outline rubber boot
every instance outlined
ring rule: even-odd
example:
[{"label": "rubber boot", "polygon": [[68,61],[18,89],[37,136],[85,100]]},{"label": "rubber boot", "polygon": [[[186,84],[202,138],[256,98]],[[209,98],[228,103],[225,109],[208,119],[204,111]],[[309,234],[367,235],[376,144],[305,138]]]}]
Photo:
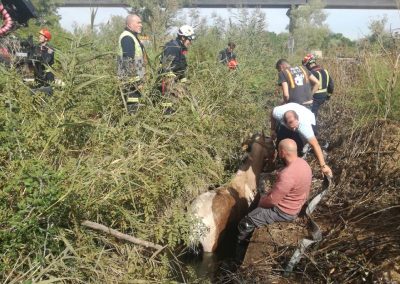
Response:
[{"label": "rubber boot", "polygon": [[238,232],[239,230],[238,237],[238,243],[248,242],[250,238],[251,234],[252,234],[256,227],[249,217],[247,216],[246,216],[239,222],[238,227]]},{"label": "rubber boot", "polygon": [[234,260],[236,265],[239,266],[242,262],[245,256],[249,242],[251,236],[256,227],[249,217],[245,216],[239,223],[238,228],[239,234],[238,232],[237,242],[235,250],[235,255]]}]

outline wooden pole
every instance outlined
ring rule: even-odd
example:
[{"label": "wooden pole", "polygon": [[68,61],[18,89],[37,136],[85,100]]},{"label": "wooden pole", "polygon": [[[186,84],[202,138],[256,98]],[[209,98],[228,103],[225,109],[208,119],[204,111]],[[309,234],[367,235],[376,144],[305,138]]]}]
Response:
[{"label": "wooden pole", "polygon": [[104,232],[113,236],[119,239],[125,240],[132,243],[143,246],[147,248],[152,248],[157,250],[157,252],[161,251],[165,247],[155,244],[151,242],[145,241],[134,237],[120,232],[98,223],[86,220],[82,222],[82,225],[90,228],[96,230]]}]

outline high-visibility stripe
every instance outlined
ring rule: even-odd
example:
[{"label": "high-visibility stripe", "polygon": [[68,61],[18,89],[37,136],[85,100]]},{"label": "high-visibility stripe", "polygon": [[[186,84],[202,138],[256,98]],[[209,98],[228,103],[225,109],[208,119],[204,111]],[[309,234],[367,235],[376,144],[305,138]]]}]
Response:
[{"label": "high-visibility stripe", "polygon": [[174,78],[176,77],[176,73],[175,75],[172,71],[170,71],[166,73],[165,72],[164,76]]},{"label": "high-visibility stripe", "polygon": [[123,57],[123,52],[121,42],[122,38],[126,36],[130,37],[134,42],[135,48],[135,56],[134,54],[135,59],[138,58],[143,58],[143,51],[139,42],[135,36],[130,32],[125,30],[125,31],[122,32],[119,38],[119,40],[118,53],[120,57]]},{"label": "high-visibility stripe", "polygon": [[305,80],[307,83],[309,79],[306,72],[303,68],[304,67],[299,66],[299,67],[304,75]]},{"label": "high-visibility stripe", "polygon": [[325,70],[324,69],[327,78],[326,79],[327,83],[326,81],[326,86],[324,89],[323,86],[323,79],[322,75],[320,71],[315,71],[318,73],[319,79],[318,77],[319,81],[319,90],[315,93],[323,93],[327,92],[327,85],[328,87],[329,81],[329,75],[327,71]]},{"label": "high-visibility stripe", "polygon": [[295,88],[295,85],[292,74],[291,73],[288,69],[284,70],[286,71],[290,84],[290,88],[293,88],[291,89]]},{"label": "high-visibility stripe", "polygon": [[324,70],[326,74],[327,78],[327,82],[326,87],[328,87],[330,78],[329,74],[327,70]]},{"label": "high-visibility stripe", "polygon": [[145,59],[142,48],[138,39],[130,32],[126,30],[124,31],[123,31],[119,37],[118,52],[118,53],[120,60],[123,60],[123,58],[122,39],[126,36],[130,37],[133,41],[134,42],[135,52],[134,57],[133,59],[135,64],[134,66],[135,70],[134,70],[137,75],[133,79],[135,82],[140,80],[144,78],[146,72],[145,71]]},{"label": "high-visibility stripe", "polygon": [[127,103],[138,103],[139,102],[139,98],[129,97],[127,99]]}]

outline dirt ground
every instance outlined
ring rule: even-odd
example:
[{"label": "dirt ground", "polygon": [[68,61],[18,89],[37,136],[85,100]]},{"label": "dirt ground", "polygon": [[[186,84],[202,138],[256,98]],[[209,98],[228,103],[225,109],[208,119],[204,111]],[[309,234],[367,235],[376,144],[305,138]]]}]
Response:
[{"label": "dirt ground", "polygon": [[[312,217],[321,228],[324,239],[308,248],[302,259],[289,276],[284,276],[283,272],[303,237],[311,238],[304,219],[299,219],[293,223],[281,223],[256,230],[251,240],[243,263],[240,269],[241,279],[240,283],[388,283],[400,283],[400,132],[400,123],[396,121],[382,121],[378,120],[358,128],[327,129],[330,144],[328,161],[334,171],[334,185],[318,206]],[[310,157],[310,163],[314,172],[314,177],[318,175],[315,159]],[[318,179],[313,184],[314,194],[322,186]],[[335,125],[334,121],[330,124]]]}]

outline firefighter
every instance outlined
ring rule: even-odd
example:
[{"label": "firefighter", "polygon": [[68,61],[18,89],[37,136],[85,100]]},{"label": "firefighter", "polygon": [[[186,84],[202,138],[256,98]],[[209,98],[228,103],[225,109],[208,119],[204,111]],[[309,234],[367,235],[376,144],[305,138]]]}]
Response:
[{"label": "firefighter", "polygon": [[317,78],[313,75],[308,70],[301,66],[296,66],[292,67],[286,59],[279,59],[276,64],[276,68],[279,73],[278,78],[278,84],[282,90],[284,103],[294,102],[303,105],[311,110],[313,101],[313,94],[318,90],[319,86],[319,82]]},{"label": "firefighter", "polygon": [[305,66],[319,81],[319,89],[314,93],[313,98],[313,104],[311,109],[317,119],[317,114],[320,107],[325,101],[329,99],[334,90],[334,83],[327,70],[323,69],[320,65],[317,65],[316,60],[316,56],[312,54],[307,54],[302,61],[303,66]]},{"label": "firefighter", "polygon": [[236,44],[232,42],[228,42],[228,47],[220,51],[219,54],[218,58],[219,62],[227,66],[230,70],[234,70],[236,69],[238,65],[236,53],[235,55],[234,50],[236,46]]},{"label": "firefighter", "polygon": [[45,89],[50,87],[49,92],[51,95],[52,91],[50,84],[54,82],[55,80],[54,74],[51,72],[50,68],[54,63],[54,48],[47,43],[51,40],[52,36],[50,32],[47,28],[44,28],[39,31],[39,43],[36,47],[33,63],[33,67],[35,80],[37,87]]},{"label": "firefighter", "polygon": [[125,100],[128,113],[131,114],[135,113],[138,109],[139,105],[139,99],[142,95],[141,91],[144,82],[146,71],[145,49],[138,37],[142,30],[142,20],[137,14],[129,14],[126,19],[126,26],[124,31],[120,34],[118,44],[118,53],[117,62],[118,68],[117,72],[123,86],[122,90]]},{"label": "firefighter", "polygon": [[169,101],[163,103],[165,110],[164,114],[170,114],[174,112],[171,99],[173,97],[177,97],[181,96],[177,83],[186,83],[187,79],[186,77],[187,63],[186,55],[188,51],[188,49],[195,37],[194,30],[190,25],[184,25],[179,28],[176,39],[172,40],[165,44],[164,49],[161,55],[162,90],[162,95],[168,97]]}]

